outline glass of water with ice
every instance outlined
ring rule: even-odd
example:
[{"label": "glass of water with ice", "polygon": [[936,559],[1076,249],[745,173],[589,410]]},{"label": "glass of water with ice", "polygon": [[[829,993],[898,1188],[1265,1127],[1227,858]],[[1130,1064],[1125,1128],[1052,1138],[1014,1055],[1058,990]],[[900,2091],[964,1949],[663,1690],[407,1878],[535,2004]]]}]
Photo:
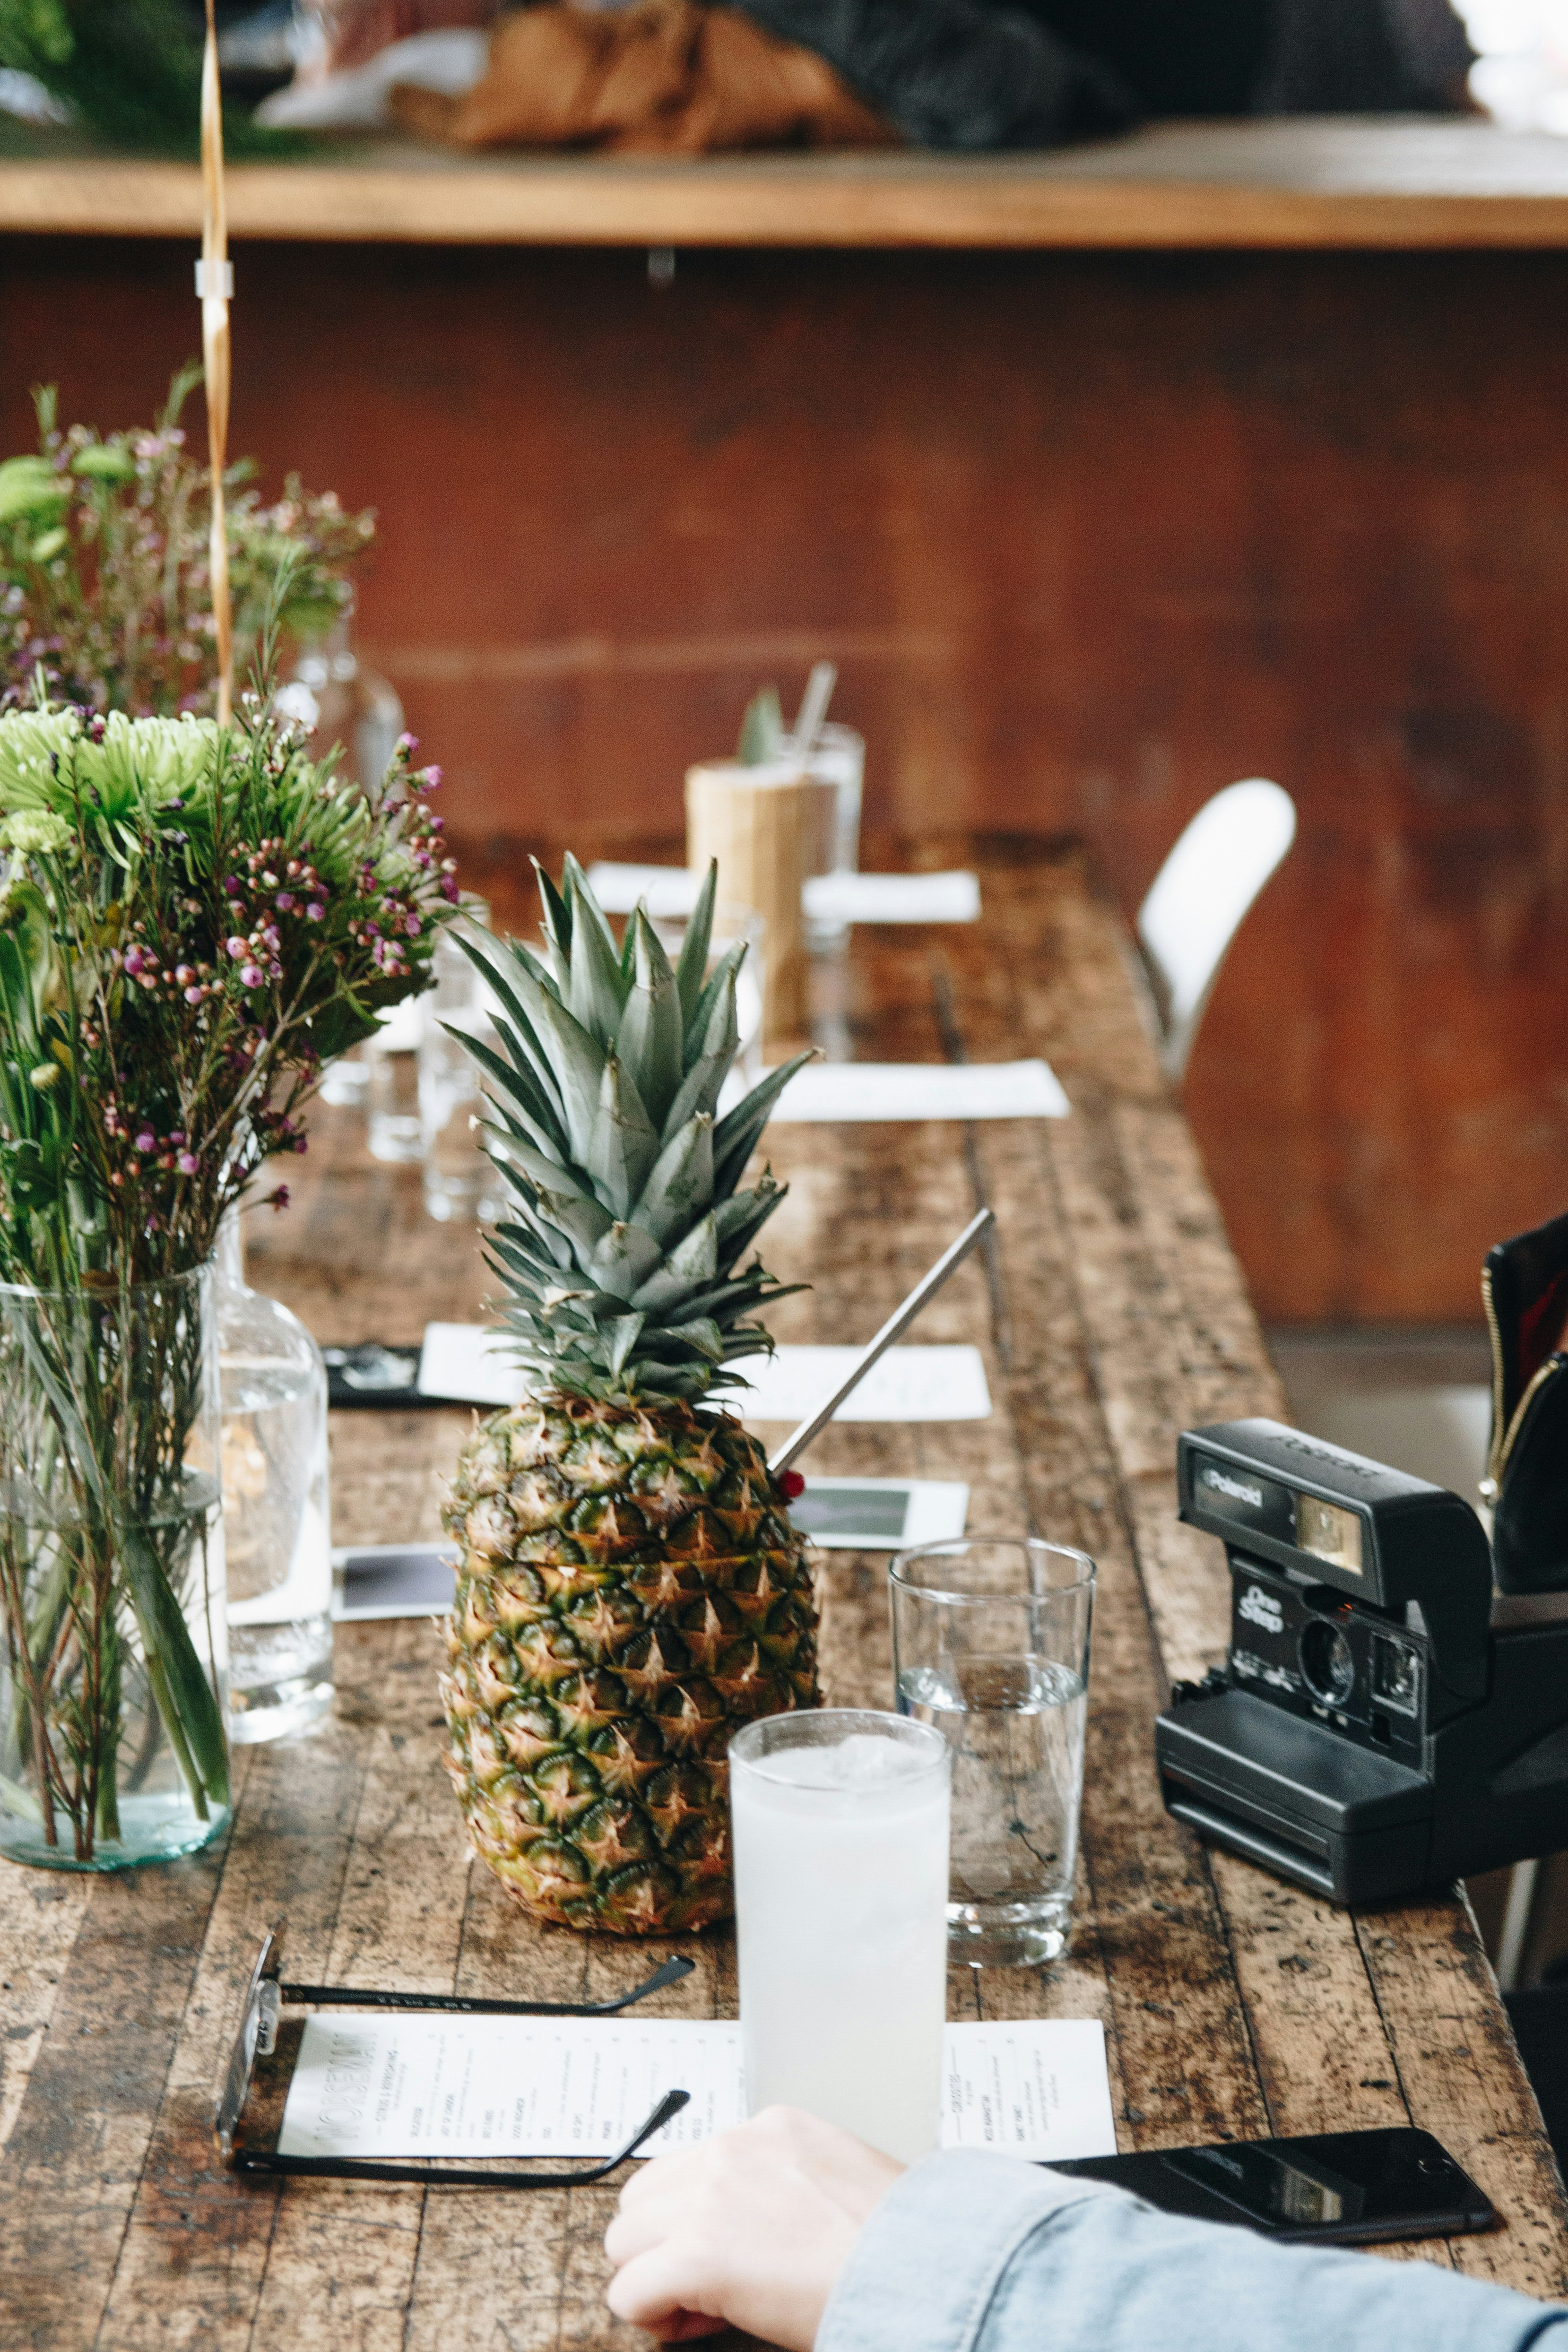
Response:
[{"label": "glass of water with ice", "polygon": [[748,2111],[780,2103],[806,2109],[908,2164],[933,2150],[938,2141],[945,2010],[950,1756],[941,1735],[895,1715],[853,1709],[809,1709],[763,1718],[745,1727],[729,1746],[741,2016]]},{"label": "glass of water with ice", "polygon": [[950,1541],[900,1554],[890,1570],[897,1698],[901,1712],[942,1732],[952,1753],[952,1869],[947,1913],[951,1958],[981,1964],[1029,1965],[1057,1958],[1068,1943],[1079,1837],[1095,1563],[1079,1551],[1025,1538]]}]

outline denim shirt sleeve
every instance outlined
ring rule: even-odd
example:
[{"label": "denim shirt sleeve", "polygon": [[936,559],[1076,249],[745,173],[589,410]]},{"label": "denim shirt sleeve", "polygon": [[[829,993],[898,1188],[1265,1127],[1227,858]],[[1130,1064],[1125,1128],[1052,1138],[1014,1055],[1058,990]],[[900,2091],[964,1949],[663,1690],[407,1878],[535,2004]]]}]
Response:
[{"label": "denim shirt sleeve", "polygon": [[955,2151],[930,2158],[903,2177],[873,2212],[835,2290],[816,2336],[815,2352],[1568,2352],[1568,2311],[1420,2261],[1394,2264],[1346,2250],[1276,2246],[1248,2231],[1166,2216],[1124,2192],[994,2155]]}]

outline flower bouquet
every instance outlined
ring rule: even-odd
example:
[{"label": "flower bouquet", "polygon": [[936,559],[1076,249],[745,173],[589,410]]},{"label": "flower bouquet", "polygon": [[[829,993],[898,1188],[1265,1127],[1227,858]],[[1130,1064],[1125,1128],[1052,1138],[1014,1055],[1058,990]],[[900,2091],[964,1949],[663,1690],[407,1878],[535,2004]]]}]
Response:
[{"label": "flower bouquet", "polygon": [[[179,418],[202,370],[193,365],[174,376],[164,408],[153,427],[100,436],[82,425],[60,427],[54,388],[37,391],[39,449],[0,461],[0,671],[27,681],[41,665],[51,691],[62,701],[142,715],[211,714],[215,708],[216,628],[209,564],[210,476],[191,449]],[[351,570],[374,537],[374,513],[350,514],[332,493],[307,494],[290,475],[281,499],[268,506],[247,485],[255,468],[241,459],[224,475],[234,629],[241,671],[257,648],[280,582],[278,625],[295,640],[321,637],[353,610]]]},{"label": "flower bouquet", "polygon": [[31,1861],[100,1869],[200,1846],[222,1825],[228,1804],[216,1349],[206,1289],[218,1223],[269,1155],[305,1148],[300,1114],[327,1060],[371,1034],[379,1010],[426,983],[435,933],[457,904],[456,877],[423,795],[437,772],[415,770],[411,738],[374,791],[346,784],[251,694],[232,729],[196,718],[140,719],[45,705],[0,716],[0,1851]]}]

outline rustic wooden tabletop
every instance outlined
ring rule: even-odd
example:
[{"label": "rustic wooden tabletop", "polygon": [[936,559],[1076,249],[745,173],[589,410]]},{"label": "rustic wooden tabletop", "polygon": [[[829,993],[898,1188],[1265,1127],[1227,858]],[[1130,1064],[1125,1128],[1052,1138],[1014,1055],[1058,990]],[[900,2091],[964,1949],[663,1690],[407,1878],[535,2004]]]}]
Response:
[{"label": "rustic wooden tabletop", "polygon": [[[777,1127],[767,1147],[792,1195],[767,1234],[771,1266],[815,1286],[777,1316],[781,1339],[863,1339],[983,1200],[997,1211],[996,1248],[956,1276],[917,1336],[980,1345],[995,1402],[990,1420],[935,1427],[837,1426],[812,1456],[818,1471],[955,1475],[970,1482],[974,1530],[1032,1529],[1088,1549],[1100,1563],[1078,1920],[1070,1958],[1044,1971],[953,1972],[954,2016],[1100,2016],[1106,2025],[1120,2145],[1134,2149],[1202,2139],[1414,2122],[1440,2135],[1504,2216],[1496,2234],[1408,2251],[1550,2297],[1568,2294],[1568,2208],[1467,1906],[1456,1897],[1356,1917],[1200,1845],[1162,1812],[1152,1764],[1152,1721],[1170,1677],[1198,1674],[1225,1650],[1228,1587],[1215,1547],[1174,1522],[1173,1454],[1182,1425],[1281,1406],[1243,1285],[1184,1123],[1155,1069],[1120,922],[1070,855],[990,845],[981,927],[858,932],[842,1009],[858,1058],[1048,1057],[1072,1097],[1070,1118],[975,1125]],[[613,2189],[509,2195],[314,2181],[237,2183],[214,2162],[212,2100],[260,1927],[286,1913],[289,1973],[316,1979],[515,1998],[595,1999],[632,1981],[665,1949],[535,1927],[467,1857],[445,1772],[431,1627],[417,1622],[340,1628],[336,1714],[310,1738],[238,1752],[237,1819],[226,1846],[188,1862],[93,1881],[5,1867],[0,1910],[3,2342],[53,2352],[201,2346],[204,2352],[525,2352],[634,2339],[605,2314],[601,2240]],[[293,1304],[323,1340],[416,1339],[428,1318],[477,1316],[485,1292],[472,1230],[429,1223],[413,1174],[369,1161],[348,1115],[323,1112],[289,1214],[253,1225],[251,1280]],[[337,1415],[332,1435],[334,1535],[353,1542],[430,1534],[467,1416],[435,1412]],[[890,1696],[882,1557],[825,1555],[823,1663],[828,1702],[886,1705]],[[732,1944],[726,1932],[688,1941],[697,1969],[657,2003],[668,2014],[733,2013]]]}]

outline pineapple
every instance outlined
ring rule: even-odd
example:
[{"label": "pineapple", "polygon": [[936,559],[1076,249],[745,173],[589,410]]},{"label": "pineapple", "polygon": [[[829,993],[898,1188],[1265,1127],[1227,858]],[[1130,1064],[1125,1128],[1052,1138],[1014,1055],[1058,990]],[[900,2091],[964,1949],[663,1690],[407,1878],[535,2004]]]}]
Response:
[{"label": "pineapple", "polygon": [[717,875],[711,867],[674,971],[640,907],[618,946],[575,861],[568,858],[560,893],[541,871],[549,961],[517,943],[468,946],[500,1003],[497,1053],[476,1044],[490,1103],[484,1140],[509,1189],[511,1219],[495,1232],[490,1265],[506,1286],[503,1327],[531,1381],[526,1402],[482,1420],[461,1454],[445,1518],[461,1550],[442,1694],[453,1742],[448,1760],[474,1850],[531,1914],[547,1921],[625,1934],[697,1929],[731,1913],[726,1746],[737,1727],[757,1717],[817,1703],[815,1609],[805,1541],[788,1520],[786,1494],[739,1420],[703,1400],[738,1381],[729,1365],[773,1346],[755,1311],[787,1293],[742,1253],[784,1194],[769,1171],[747,1192],[736,1189],[792,1062],[721,1118],[717,1097],[736,1053],[735,980],[743,946],[705,976]]}]

